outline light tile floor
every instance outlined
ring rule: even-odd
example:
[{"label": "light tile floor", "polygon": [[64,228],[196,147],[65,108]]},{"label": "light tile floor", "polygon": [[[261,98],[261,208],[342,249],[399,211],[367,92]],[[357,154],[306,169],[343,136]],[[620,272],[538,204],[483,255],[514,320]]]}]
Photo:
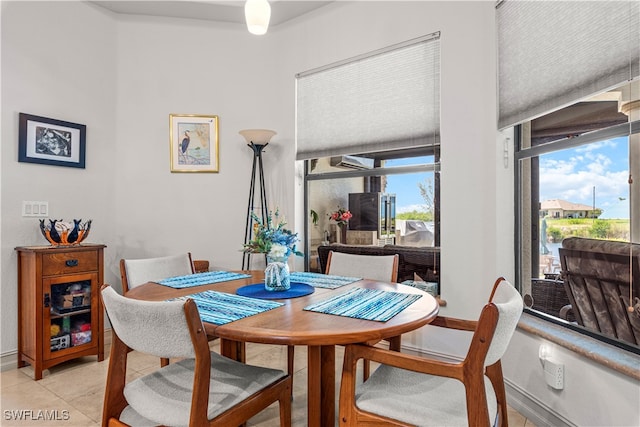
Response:
[{"label": "light tile floor", "polygon": [[[100,425],[101,411],[108,361],[97,362],[95,357],[85,357],[53,367],[44,372],[44,378],[39,381],[33,381],[33,370],[29,367],[0,372],[0,405],[1,413],[0,426],[39,426],[43,427],[72,426],[84,427]],[[306,365],[306,347],[295,347],[294,399],[292,409],[292,425],[298,427],[307,426]],[[286,347],[254,344],[247,344],[247,362],[253,364],[286,370]],[[133,352],[129,359],[128,370],[133,379],[159,368],[159,359]],[[279,426],[279,419],[277,405],[273,405],[250,420],[246,425],[264,427]],[[509,408],[509,425],[513,427],[536,427],[516,411]],[[339,379],[342,361],[342,349],[338,346],[336,361],[336,396],[339,391]],[[212,349],[218,351],[218,340],[211,343]],[[21,413],[23,419],[16,419]],[[43,419],[45,413],[50,419]]]}]

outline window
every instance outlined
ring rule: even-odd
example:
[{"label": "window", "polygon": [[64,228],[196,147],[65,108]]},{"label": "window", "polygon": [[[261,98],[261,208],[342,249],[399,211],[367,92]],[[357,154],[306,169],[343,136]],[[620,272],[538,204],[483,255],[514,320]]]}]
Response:
[{"label": "window", "polygon": [[[320,244],[339,242],[350,244],[375,245],[396,244],[408,246],[440,246],[439,220],[440,216],[439,193],[439,150],[437,146],[423,148],[419,150],[404,150],[382,153],[370,153],[314,159],[306,161],[305,198],[309,215],[306,235],[305,254],[309,254],[307,268],[312,271],[319,271],[315,256],[317,248]],[[329,215],[339,208],[347,208],[355,215],[348,225],[348,241],[342,242],[335,221],[330,220]],[[385,218],[384,207],[376,206],[367,211],[366,202],[359,202],[357,198],[359,194],[366,196],[377,193],[391,195],[390,218]],[[370,211],[382,224],[373,224],[368,216]]]},{"label": "window", "polygon": [[[640,349],[636,342],[630,342],[603,328],[597,328],[582,319],[577,318],[562,276],[566,272],[561,263],[559,253],[563,240],[569,237],[584,237],[609,241],[639,242],[632,229],[632,222],[640,217],[639,205],[630,203],[637,192],[629,182],[633,158],[640,158],[640,148],[629,143],[631,138],[637,138],[638,122],[629,123],[628,117],[618,111],[621,87],[588,100],[546,115],[516,127],[516,141],[517,217],[519,232],[517,261],[519,281],[528,311],[547,319],[596,337],[614,345],[639,353]],[[629,299],[629,294],[615,297],[621,304]],[[640,185],[640,174],[636,172],[635,185]],[[639,332],[639,325],[630,325]],[[625,268],[631,272],[628,262]],[[640,281],[637,275],[632,281]]]},{"label": "window", "polygon": [[[305,162],[305,212],[310,212],[305,230],[307,270],[319,271],[316,248],[325,241],[367,245],[406,244],[417,246],[439,246],[439,229],[440,77],[440,33],[436,32],[301,73],[296,76],[296,158]],[[339,209],[349,209],[353,215],[347,226],[338,228],[328,216]]]}]

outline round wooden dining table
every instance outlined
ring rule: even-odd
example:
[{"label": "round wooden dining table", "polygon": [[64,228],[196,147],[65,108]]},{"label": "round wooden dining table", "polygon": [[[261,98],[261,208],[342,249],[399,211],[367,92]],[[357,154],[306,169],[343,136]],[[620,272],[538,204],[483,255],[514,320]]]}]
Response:
[{"label": "round wooden dining table", "polygon": [[[401,335],[419,328],[431,322],[438,314],[438,303],[433,296],[416,288],[406,285],[368,280],[360,280],[336,289],[316,288],[312,294],[295,298],[276,300],[284,304],[280,307],[222,325],[203,323],[208,335],[221,338],[221,354],[244,362],[244,342],[308,346],[308,426],[335,426],[335,346],[356,343],[373,342]],[[306,306],[346,292],[355,287],[416,294],[423,296],[386,322],[359,319],[304,310]],[[264,271],[238,271],[252,277],[199,286],[177,289],[151,282],[136,287],[127,292],[127,297],[148,300],[165,300],[209,290],[233,294],[240,288],[252,284],[260,283],[264,278]]]}]

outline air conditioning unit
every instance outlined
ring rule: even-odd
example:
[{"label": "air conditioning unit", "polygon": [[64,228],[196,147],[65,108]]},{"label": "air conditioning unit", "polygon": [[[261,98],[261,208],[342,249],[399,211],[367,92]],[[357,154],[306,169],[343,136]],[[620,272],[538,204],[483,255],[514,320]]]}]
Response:
[{"label": "air conditioning unit", "polygon": [[330,157],[330,164],[331,166],[348,168],[353,169],[372,169],[374,166],[374,160],[369,158],[354,156],[344,155],[346,156]]}]

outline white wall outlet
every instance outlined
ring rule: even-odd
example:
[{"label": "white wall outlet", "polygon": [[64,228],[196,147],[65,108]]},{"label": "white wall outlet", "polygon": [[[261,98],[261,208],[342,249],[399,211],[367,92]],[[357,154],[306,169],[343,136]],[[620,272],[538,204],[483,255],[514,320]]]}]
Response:
[{"label": "white wall outlet", "polygon": [[44,201],[22,201],[22,217],[47,217],[49,213],[48,202]]},{"label": "white wall outlet", "polygon": [[564,365],[553,359],[548,358],[543,361],[544,366],[544,370],[545,382],[550,386],[555,389],[562,390],[564,387]]}]

